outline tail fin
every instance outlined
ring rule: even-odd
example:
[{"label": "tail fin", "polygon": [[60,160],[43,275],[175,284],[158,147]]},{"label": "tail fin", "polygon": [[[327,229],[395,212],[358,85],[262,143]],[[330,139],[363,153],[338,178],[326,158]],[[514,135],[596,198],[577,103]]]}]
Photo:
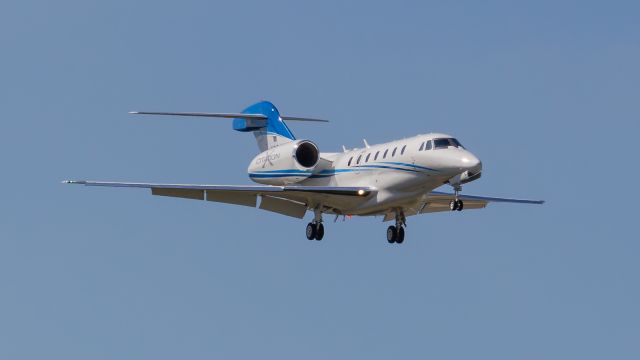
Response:
[{"label": "tail fin", "polygon": [[266,119],[235,118],[233,121],[233,128],[238,131],[245,132],[253,132],[257,142],[260,151],[264,151],[273,147],[293,141],[295,137],[284,121],[275,105],[268,101],[261,101],[250,106],[241,113],[246,114],[259,114],[264,115]]}]

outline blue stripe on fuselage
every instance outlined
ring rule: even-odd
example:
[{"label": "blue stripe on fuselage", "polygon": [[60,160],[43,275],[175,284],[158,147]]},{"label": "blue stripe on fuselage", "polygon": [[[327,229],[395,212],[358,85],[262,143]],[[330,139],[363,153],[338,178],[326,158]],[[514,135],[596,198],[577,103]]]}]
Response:
[{"label": "blue stripe on fuselage", "polygon": [[392,164],[405,166],[410,167],[432,171],[438,172],[438,170],[431,168],[417,165],[413,164],[398,162],[379,162],[381,163],[388,164]]},{"label": "blue stripe on fuselage", "polygon": [[352,168],[340,169],[324,169],[314,175],[311,170],[286,169],[280,170],[265,170],[255,171],[249,174],[250,177],[261,178],[267,178],[288,177],[299,176],[308,174],[312,174],[310,177],[315,178],[332,176],[343,173],[362,171],[370,171],[378,169],[385,169],[415,173],[425,173],[417,169],[423,169],[437,172],[438,170],[412,164],[397,162],[378,162],[381,164],[393,164],[413,168],[409,169],[397,166],[383,165],[374,165],[377,163],[357,165]]}]

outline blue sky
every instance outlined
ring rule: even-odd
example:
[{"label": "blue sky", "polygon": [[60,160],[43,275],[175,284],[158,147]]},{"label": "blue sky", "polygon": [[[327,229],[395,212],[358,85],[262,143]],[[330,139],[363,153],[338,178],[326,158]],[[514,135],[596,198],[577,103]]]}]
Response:
[{"label": "blue sky", "polygon": [[[0,223],[0,359],[216,358],[347,359],[432,358],[441,359],[637,359],[640,355],[640,301],[636,193],[640,67],[640,6],[632,1],[345,2],[341,1],[303,2],[11,1],[0,4],[0,141],[3,167]],[[314,139],[325,152],[362,145],[362,137],[374,143],[432,131],[451,133],[484,161],[483,179],[465,186],[464,193],[547,199],[545,206],[494,205],[484,210],[411,217],[403,246],[388,246],[381,218],[359,218],[327,224],[324,242],[308,242],[303,235],[306,222],[243,207],[156,197],[143,190],[86,188],[60,185],[67,178],[104,180],[248,184],[246,166],[257,150],[252,136],[231,131],[231,122],[195,119],[132,117],[130,110],[234,112],[261,98],[273,101],[284,114],[332,119],[330,124],[291,124],[297,137]]]}]

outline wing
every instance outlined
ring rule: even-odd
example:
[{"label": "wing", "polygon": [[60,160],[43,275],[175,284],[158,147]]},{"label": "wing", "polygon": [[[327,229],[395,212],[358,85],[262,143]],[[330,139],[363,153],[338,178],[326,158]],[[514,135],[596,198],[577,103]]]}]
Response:
[{"label": "wing", "polygon": [[[433,191],[414,202],[406,204],[403,208],[405,216],[409,216],[427,213],[447,211],[451,211],[449,205],[451,201],[455,199],[455,194]],[[490,203],[503,203],[526,204],[542,204],[546,201],[540,200],[518,199],[509,198],[489,197],[459,194],[457,198],[464,202],[464,210],[485,208]],[[384,222],[395,219],[395,214],[392,210],[385,214]]]},{"label": "wing", "polygon": [[82,181],[68,180],[63,182],[69,184],[76,184],[88,186],[115,187],[144,188],[151,189],[152,195],[166,196],[209,201],[256,207],[258,196],[262,197],[258,208],[298,218],[303,218],[306,210],[320,204],[327,207],[327,211],[339,212],[340,204],[364,201],[377,191],[369,187],[343,187],[321,186],[245,186],[223,185],[177,184],[140,183],[118,182]]}]

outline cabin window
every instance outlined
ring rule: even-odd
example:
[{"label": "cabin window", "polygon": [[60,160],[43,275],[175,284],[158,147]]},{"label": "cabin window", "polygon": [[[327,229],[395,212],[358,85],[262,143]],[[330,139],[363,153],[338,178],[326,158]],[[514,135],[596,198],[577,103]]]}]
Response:
[{"label": "cabin window", "polygon": [[383,159],[387,159],[386,158],[388,152],[388,149],[385,149],[383,156]]},{"label": "cabin window", "polygon": [[367,154],[365,161],[366,162],[368,162],[371,154],[370,152],[369,154]]},{"label": "cabin window", "polygon": [[432,148],[432,141],[430,140],[426,142],[424,150],[431,150]]},{"label": "cabin window", "polygon": [[348,162],[348,166],[352,166],[351,165],[353,158],[354,157],[351,157]]},{"label": "cabin window", "polygon": [[401,155],[403,155],[405,151],[406,147],[406,145],[404,145],[401,150]]},{"label": "cabin window", "polygon": [[422,142],[420,146],[419,151],[423,151],[425,143],[426,142]]},{"label": "cabin window", "polygon": [[374,161],[377,160],[378,156],[380,151],[378,151],[375,153],[374,160]]},{"label": "cabin window", "polygon": [[357,159],[356,164],[360,164],[360,162],[362,155],[359,155]]},{"label": "cabin window", "polygon": [[394,157],[396,153],[397,149],[397,148],[396,146],[393,150],[392,155],[392,157]]}]

